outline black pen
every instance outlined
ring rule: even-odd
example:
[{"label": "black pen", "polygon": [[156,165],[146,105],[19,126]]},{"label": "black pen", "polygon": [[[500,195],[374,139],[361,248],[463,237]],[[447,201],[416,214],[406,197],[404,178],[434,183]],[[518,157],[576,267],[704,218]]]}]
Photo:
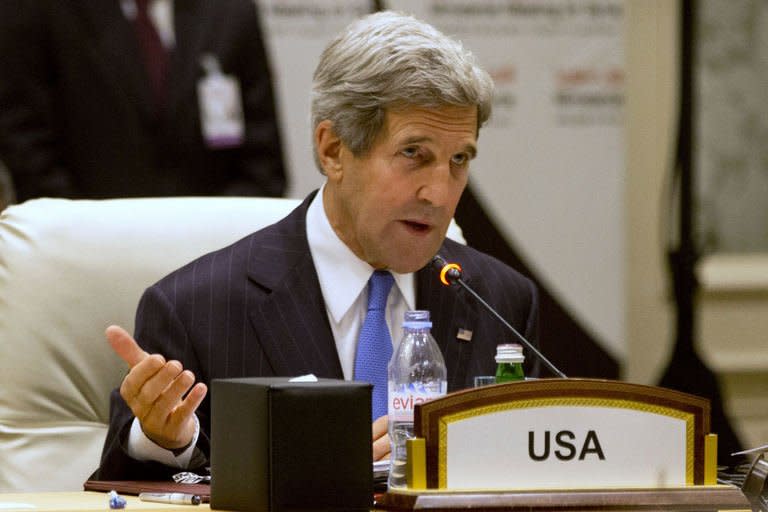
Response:
[{"label": "black pen", "polygon": [[199,505],[202,501],[200,496],[198,495],[182,493],[145,493],[139,493],[139,499],[142,501],[163,503],[172,504]]}]

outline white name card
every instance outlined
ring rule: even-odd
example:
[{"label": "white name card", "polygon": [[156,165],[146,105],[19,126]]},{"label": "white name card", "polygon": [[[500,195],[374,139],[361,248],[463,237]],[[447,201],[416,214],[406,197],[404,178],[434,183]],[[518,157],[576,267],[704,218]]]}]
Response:
[{"label": "white name card", "polygon": [[510,407],[480,415],[446,418],[445,481],[440,485],[449,488],[591,488],[599,481],[600,486],[643,487],[681,486],[692,479],[692,465],[687,465],[686,446],[687,418],[676,417],[673,411],[653,412],[631,409],[629,405],[616,403],[607,407],[584,405],[559,405],[555,401],[528,407]]}]

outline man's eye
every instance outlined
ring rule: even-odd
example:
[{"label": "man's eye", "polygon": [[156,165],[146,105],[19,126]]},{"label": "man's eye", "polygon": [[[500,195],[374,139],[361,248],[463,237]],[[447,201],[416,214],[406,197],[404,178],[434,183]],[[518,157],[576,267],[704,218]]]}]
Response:
[{"label": "man's eye", "polygon": [[407,158],[413,158],[417,157],[419,153],[418,148],[414,147],[405,147],[401,152],[401,154]]},{"label": "man's eye", "polygon": [[469,156],[465,153],[460,153],[462,154],[457,154],[452,157],[452,162],[456,165],[463,165],[467,164],[469,160]]}]

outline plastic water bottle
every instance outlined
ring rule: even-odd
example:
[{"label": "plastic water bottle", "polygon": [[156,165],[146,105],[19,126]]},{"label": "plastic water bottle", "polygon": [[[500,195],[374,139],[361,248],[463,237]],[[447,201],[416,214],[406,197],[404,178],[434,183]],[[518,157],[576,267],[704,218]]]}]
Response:
[{"label": "plastic water bottle", "polygon": [[497,363],[497,367],[495,377],[495,383],[501,383],[525,380],[523,367],[524,357],[521,344],[503,344],[497,346],[497,353],[495,359]]},{"label": "plastic water bottle", "polygon": [[432,325],[430,319],[429,311],[406,311],[403,326],[403,337],[388,366],[388,430],[391,443],[390,470],[388,482],[388,488],[406,488],[406,440],[413,437],[414,405],[445,395],[447,390],[447,372],[443,356],[430,331]]}]

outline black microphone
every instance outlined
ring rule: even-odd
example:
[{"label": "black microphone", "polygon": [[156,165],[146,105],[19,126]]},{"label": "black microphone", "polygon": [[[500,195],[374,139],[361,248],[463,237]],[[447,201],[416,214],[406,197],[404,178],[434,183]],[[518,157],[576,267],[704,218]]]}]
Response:
[{"label": "black microphone", "polygon": [[468,292],[488,311],[521,341],[523,345],[527,348],[554,374],[562,378],[567,378],[565,374],[561,371],[552,363],[531,343],[512,326],[491,306],[476,293],[462,278],[463,273],[459,264],[455,263],[449,263],[438,254],[434,256],[431,262],[433,268],[439,271],[439,276],[442,283],[447,286],[455,283],[461,286]]}]

